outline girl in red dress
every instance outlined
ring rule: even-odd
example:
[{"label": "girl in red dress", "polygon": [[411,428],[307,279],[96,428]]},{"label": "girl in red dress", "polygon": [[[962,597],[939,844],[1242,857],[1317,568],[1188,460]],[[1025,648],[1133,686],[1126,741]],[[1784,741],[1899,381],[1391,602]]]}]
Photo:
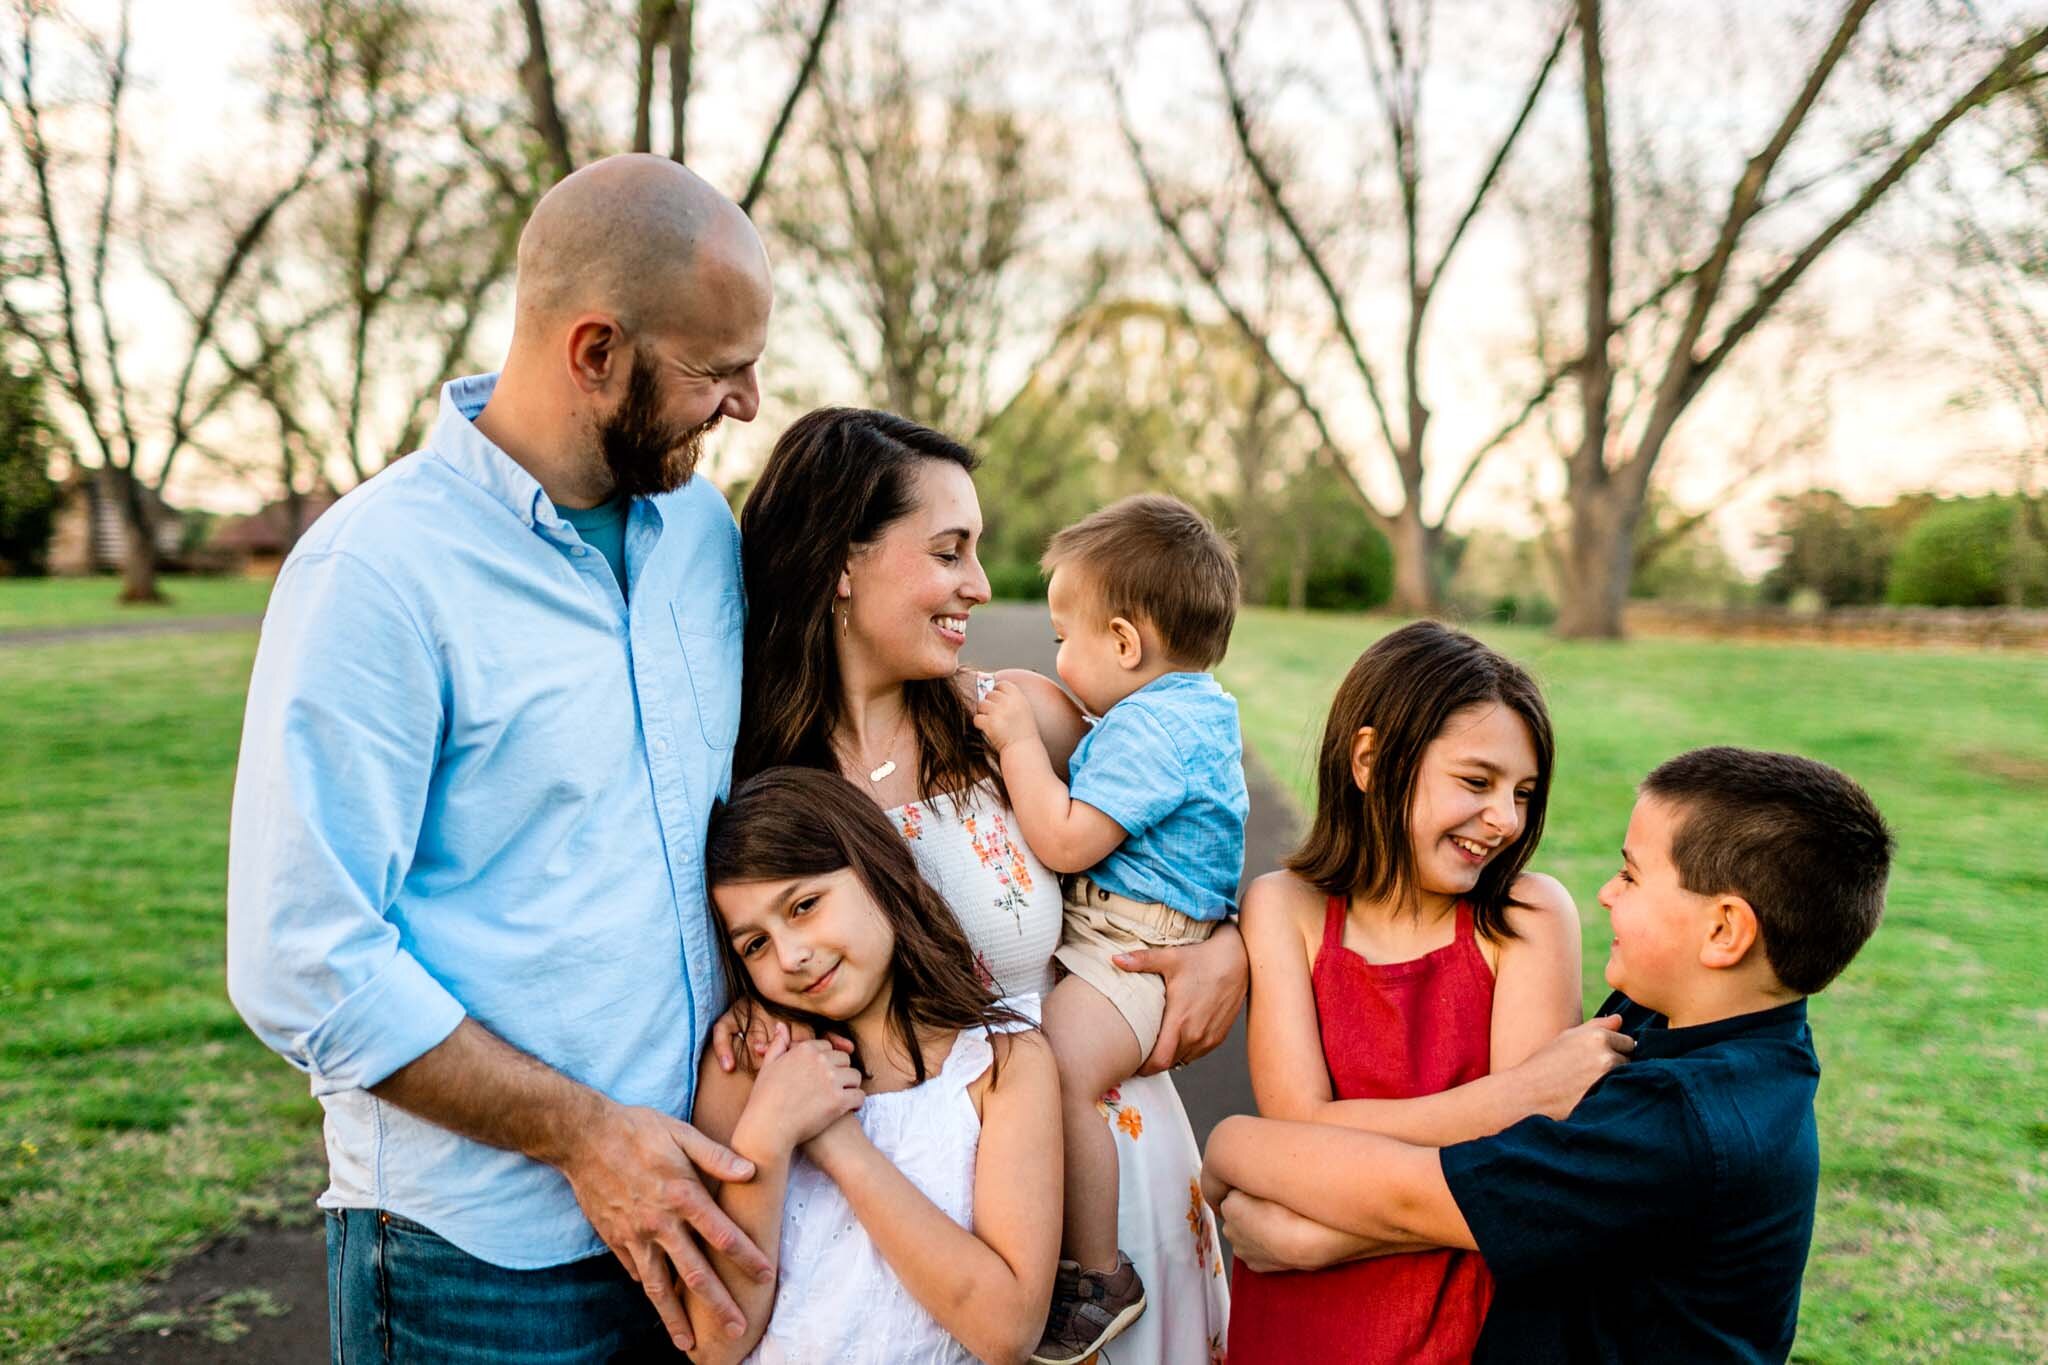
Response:
[{"label": "girl in red dress", "polygon": [[[1254,1092],[1261,1116],[1348,1125],[1434,1146],[1479,1136],[1501,1127],[1502,1073],[1580,1020],[1580,933],[1574,904],[1558,881],[1524,871],[1540,835],[1554,756],[1551,726],[1537,686],[1521,668],[1466,634],[1422,621],[1387,635],[1359,658],[1335,696],[1319,754],[1317,808],[1307,837],[1281,870],[1254,882],[1240,911],[1252,971],[1248,1040]],[[1433,1250],[1350,1262],[1319,1271],[1259,1273],[1239,1265],[1233,1278],[1229,1365],[1287,1362],[1451,1362],[1470,1358],[1491,1297],[1491,1279],[1476,1252]]]}]

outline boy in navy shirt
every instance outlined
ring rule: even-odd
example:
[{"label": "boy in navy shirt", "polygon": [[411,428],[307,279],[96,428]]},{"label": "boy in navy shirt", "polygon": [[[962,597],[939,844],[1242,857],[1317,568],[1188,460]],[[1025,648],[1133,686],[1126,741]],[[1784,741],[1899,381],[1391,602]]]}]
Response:
[{"label": "boy in navy shirt", "polygon": [[1048,868],[1066,875],[1063,939],[1055,957],[1067,973],[1045,1003],[1044,1026],[1060,1068],[1066,1165],[1063,1249],[1046,1336],[1030,1359],[1043,1365],[1078,1365],[1120,1333],[1145,1309],[1144,1286],[1117,1244],[1118,1178],[1115,1143],[1096,1105],[1098,1095],[1132,1077],[1157,1046],[1166,997],[1161,977],[1117,968],[1120,953],[1201,942],[1232,913],[1242,871],[1247,801],[1236,703],[1206,671],[1224,656],[1234,622],[1239,582],[1229,545],[1196,511],[1171,496],[1138,494],[1104,508],[1054,536],[1043,559],[1060,676],[1097,721],[1070,756],[1068,783],[1054,771],[1023,693],[1000,682],[981,701],[976,723],[997,753],[1008,797],[1028,846]]},{"label": "boy in navy shirt", "polygon": [[1208,1149],[1203,1180],[1235,1249],[1258,1268],[1302,1268],[1433,1245],[1478,1249],[1498,1285],[1476,1361],[1784,1361],[1792,1348],[1820,1166],[1812,1103],[1819,1076],[1804,1000],[1834,977],[1866,942],[1880,916],[1893,841],[1877,809],[1857,785],[1830,767],[1794,756],[1723,747],[1697,750],[1664,763],[1643,782],[1624,844],[1622,868],[1599,895],[1614,924],[1606,977],[1616,992],[1602,1009],[1637,1046],[1564,1117],[1535,1114],[1492,1134],[1437,1150],[1332,1127],[1233,1117],[1217,1128]]}]

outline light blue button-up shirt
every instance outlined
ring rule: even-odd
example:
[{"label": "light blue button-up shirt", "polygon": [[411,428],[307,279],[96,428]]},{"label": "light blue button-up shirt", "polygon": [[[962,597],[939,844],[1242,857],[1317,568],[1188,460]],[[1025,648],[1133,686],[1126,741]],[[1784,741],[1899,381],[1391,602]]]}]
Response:
[{"label": "light blue button-up shirt", "polygon": [[283,567],[266,614],[249,693],[233,806],[228,899],[228,986],[235,1005],[264,1041],[305,1072],[324,1107],[331,1182],[323,1206],[383,1208],[422,1223],[477,1257],[513,1269],[560,1264],[604,1249],[554,1168],[463,1138],[379,1100],[367,1089],[444,1040],[466,1014],[508,1042],[613,1099],[686,1117],[692,1107],[698,1049],[725,1002],[700,867],[710,806],[727,792],[739,714],[743,614],[737,526],[720,494],[702,480],[632,504],[624,548],[630,595],[556,510],[536,480],[474,428],[496,376],[448,383],[431,441],[343,498],[313,526]]}]

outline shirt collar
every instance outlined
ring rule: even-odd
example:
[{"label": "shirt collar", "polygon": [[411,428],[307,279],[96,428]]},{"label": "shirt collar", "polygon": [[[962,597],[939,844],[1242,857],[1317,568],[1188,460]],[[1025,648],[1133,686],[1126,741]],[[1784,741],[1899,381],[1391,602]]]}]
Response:
[{"label": "shirt collar", "polygon": [[555,522],[553,507],[536,478],[481,433],[473,422],[491,397],[499,377],[495,372],[453,379],[442,386],[436,423],[428,445],[429,451],[456,472],[507,507],[528,526]]},{"label": "shirt collar", "polygon": [[1642,1027],[1634,1031],[1638,1046],[1633,1056],[1637,1059],[1678,1057],[1720,1042],[1741,1038],[1797,1040],[1804,1038],[1807,1022],[1807,1001],[1803,996],[1783,1005],[1684,1028],[1670,1028],[1664,1015],[1653,1013]]}]

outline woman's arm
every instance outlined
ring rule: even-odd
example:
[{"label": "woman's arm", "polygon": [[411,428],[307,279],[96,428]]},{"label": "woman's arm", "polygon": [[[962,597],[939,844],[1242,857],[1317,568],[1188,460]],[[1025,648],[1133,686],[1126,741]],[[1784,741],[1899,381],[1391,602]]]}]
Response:
[{"label": "woman's arm", "polygon": [[856,1123],[840,1122],[807,1147],[811,1156],[839,1186],[876,1248],[919,1304],[977,1357],[992,1362],[1022,1362],[1037,1344],[1044,1328],[1061,1230],[1055,1211],[1061,1204],[1062,1159],[1057,1078],[1052,1055],[1042,1036],[1034,1032],[997,1036],[998,1072],[984,1096],[982,1136],[977,1156],[973,1231],[956,1224],[869,1142]]},{"label": "woman's arm", "polygon": [[1490,1035],[1491,1074],[1436,1094],[1401,1100],[1362,1099],[1327,1101],[1307,1112],[1271,1113],[1272,1117],[1301,1118],[1365,1130],[1417,1145],[1440,1146],[1492,1134],[1535,1112],[1556,1107],[1558,1087],[1574,1087],[1566,1107],[1621,1057],[1595,1039],[1524,1074],[1515,1070],[1580,1020],[1580,936],[1576,908],[1563,886],[1547,876],[1529,875],[1519,879],[1514,890],[1522,903],[1509,908],[1509,920],[1518,935],[1499,944]]}]

